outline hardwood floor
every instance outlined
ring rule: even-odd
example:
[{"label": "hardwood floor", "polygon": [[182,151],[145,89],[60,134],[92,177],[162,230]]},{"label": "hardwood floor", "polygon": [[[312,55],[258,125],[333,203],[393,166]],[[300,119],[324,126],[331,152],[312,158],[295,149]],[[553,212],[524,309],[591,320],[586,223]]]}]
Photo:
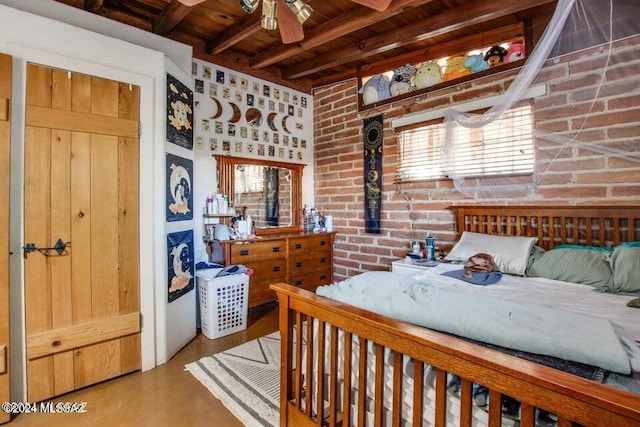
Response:
[{"label": "hardwood floor", "polygon": [[165,364],[146,372],[139,372],[131,374],[52,399],[51,402],[87,402],[85,414],[20,414],[5,426],[10,427],[28,427],[89,426],[94,427],[111,426],[210,426],[239,427],[243,425],[197,380],[183,366],[204,356],[219,352],[277,330],[278,324],[278,307],[275,302],[249,310],[248,329],[213,341],[200,334]]}]

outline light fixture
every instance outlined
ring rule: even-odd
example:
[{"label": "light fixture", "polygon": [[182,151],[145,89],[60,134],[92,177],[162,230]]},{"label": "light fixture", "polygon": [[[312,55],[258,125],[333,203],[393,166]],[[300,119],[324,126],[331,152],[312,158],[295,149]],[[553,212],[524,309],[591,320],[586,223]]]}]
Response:
[{"label": "light fixture", "polygon": [[277,11],[277,5],[276,0],[262,0],[262,14],[261,25],[264,29],[269,30],[275,30],[277,27],[277,21],[276,17]]},{"label": "light fixture", "polygon": [[239,3],[245,12],[252,14],[257,8],[258,4],[260,0],[238,0]]},{"label": "light fixture", "polygon": [[300,24],[303,24],[310,16],[313,11],[313,9],[300,0],[285,0],[289,9],[291,9],[296,16]]}]

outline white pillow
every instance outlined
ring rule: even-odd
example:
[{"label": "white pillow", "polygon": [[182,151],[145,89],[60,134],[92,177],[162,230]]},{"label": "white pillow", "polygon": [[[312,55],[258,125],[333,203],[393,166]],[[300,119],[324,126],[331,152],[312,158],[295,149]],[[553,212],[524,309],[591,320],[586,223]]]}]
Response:
[{"label": "white pillow", "polygon": [[511,274],[524,275],[532,248],[537,242],[537,237],[497,236],[465,231],[460,238],[451,251],[445,258],[446,261],[466,261],[470,257],[478,253],[485,253],[489,254],[493,257],[498,269],[504,273]]}]

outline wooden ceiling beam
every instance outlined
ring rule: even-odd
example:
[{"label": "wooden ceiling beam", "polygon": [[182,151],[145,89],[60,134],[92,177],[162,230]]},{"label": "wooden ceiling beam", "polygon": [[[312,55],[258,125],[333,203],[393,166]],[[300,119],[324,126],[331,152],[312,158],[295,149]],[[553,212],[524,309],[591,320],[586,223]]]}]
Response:
[{"label": "wooden ceiling beam", "polygon": [[396,15],[405,12],[408,8],[418,7],[433,0],[395,0],[385,12],[380,12],[364,7],[358,9],[348,14],[341,15],[319,26],[305,34],[305,39],[298,43],[289,45],[282,45],[254,56],[251,60],[251,66],[255,69],[261,69],[331,41]]},{"label": "wooden ceiling beam", "polygon": [[193,6],[188,6],[178,0],[173,0],[168,4],[167,4],[157,18],[154,19],[152,23],[152,32],[161,35],[165,35],[172,31],[190,12]]},{"label": "wooden ceiling beam", "polygon": [[259,13],[253,13],[243,20],[239,21],[228,28],[217,37],[206,42],[206,53],[214,55],[219,54],[230,48],[244,39],[261,30],[261,17]]},{"label": "wooden ceiling beam", "polygon": [[84,0],[84,9],[90,12],[95,13],[99,13],[102,7],[104,0]]},{"label": "wooden ceiling beam", "polygon": [[497,0],[489,2],[485,0],[478,0],[434,16],[430,18],[362,41],[357,45],[346,47],[334,53],[320,56],[314,60],[301,62],[283,70],[283,77],[289,79],[295,79],[308,76],[323,70],[394,49],[403,45],[433,37],[483,22],[549,3],[554,0],[523,0],[516,2],[509,0]]}]

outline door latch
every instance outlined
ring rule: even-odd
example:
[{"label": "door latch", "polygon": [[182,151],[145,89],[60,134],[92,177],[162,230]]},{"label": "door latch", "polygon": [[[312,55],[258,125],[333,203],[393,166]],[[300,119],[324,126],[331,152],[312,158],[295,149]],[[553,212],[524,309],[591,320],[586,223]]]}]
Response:
[{"label": "door latch", "polygon": [[26,260],[28,253],[36,251],[40,252],[46,256],[56,256],[51,252],[55,251],[58,256],[69,255],[65,248],[70,247],[70,242],[64,242],[59,238],[53,247],[45,248],[40,248],[36,247],[35,243],[26,243],[23,247],[23,255]]}]

